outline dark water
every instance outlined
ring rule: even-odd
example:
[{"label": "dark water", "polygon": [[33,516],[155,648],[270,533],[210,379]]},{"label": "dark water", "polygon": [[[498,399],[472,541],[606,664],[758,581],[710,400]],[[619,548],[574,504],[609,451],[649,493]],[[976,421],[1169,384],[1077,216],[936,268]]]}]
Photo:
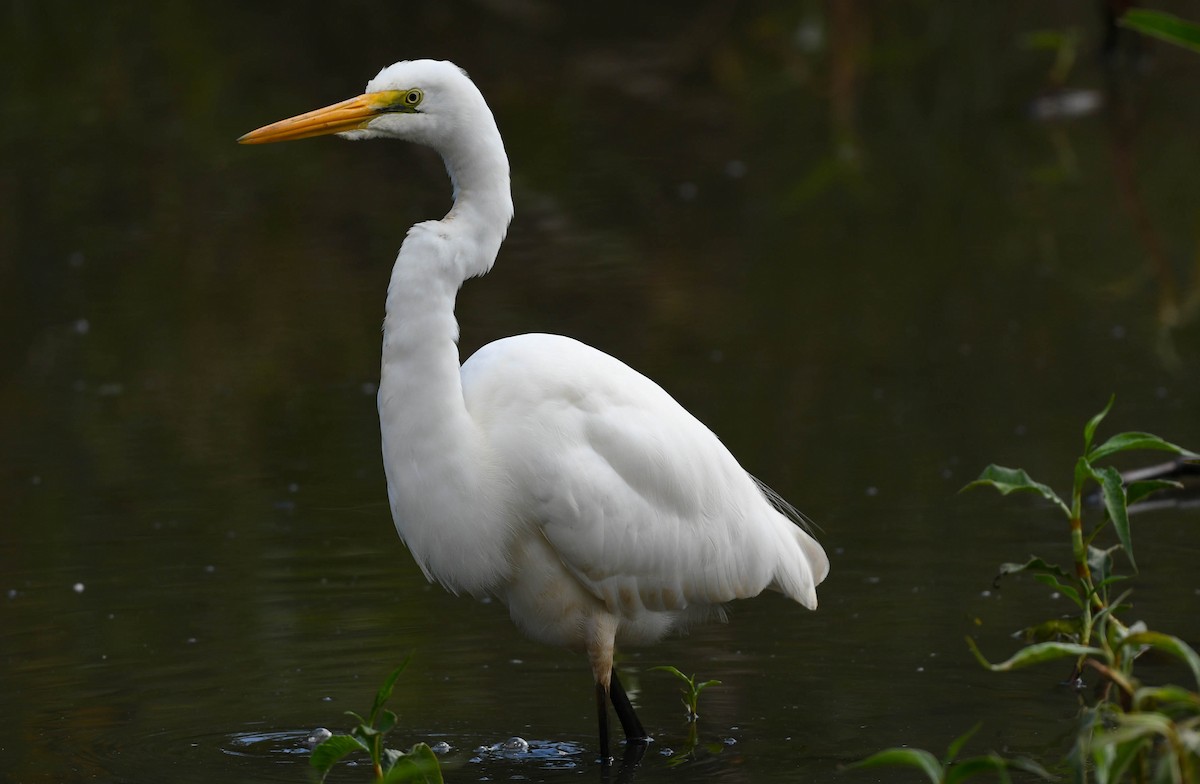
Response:
[{"label": "dark water", "polygon": [[[394,144],[326,140],[244,149],[232,140],[252,127],[355,94],[382,65],[411,56],[446,57],[468,68],[492,103],[513,161],[517,219],[492,275],[466,285],[459,302],[464,354],[498,336],[533,330],[573,334],[649,373],[718,433],[748,467],[817,521],[834,566],[814,615],[772,595],[731,607],[731,620],[623,657],[623,673],[654,737],[637,781],[893,781],[838,765],[902,742],[937,749],[980,720],[985,726],[968,750],[1026,753],[1051,762],[1069,747],[1076,705],[1053,666],[1001,677],[979,669],[962,641],[970,633],[997,659],[1012,650],[1011,631],[1067,608],[1030,580],[991,589],[996,564],[1029,555],[1068,558],[1059,520],[1031,503],[955,492],[989,461],[1021,466],[1065,491],[1084,421],[1115,392],[1119,401],[1103,432],[1137,428],[1200,446],[1200,290],[1199,55],[1124,40],[1107,70],[1096,56],[1103,32],[1088,4],[859,3],[611,5],[574,10],[547,3],[294,4],[273,12],[235,4],[12,3],[1,9],[0,328],[0,779],[8,781],[308,781],[303,739],[314,726],[348,729],[342,710],[365,710],[379,680],[411,650],[415,656],[396,693],[397,744],[447,741],[447,781],[595,779],[591,683],[584,660],[524,641],[499,607],[452,597],[426,584],[395,536],[386,505],[374,404],[383,286],[407,225],[445,212],[449,191],[435,156]],[[1138,618],[1200,643],[1197,511],[1174,507],[1136,517]],[[1082,115],[1039,120],[1030,109],[1059,112],[1050,52],[1021,44],[1036,30],[1078,31],[1078,57],[1061,84]],[[702,696],[699,751],[677,768],[688,732],[663,662],[724,682]],[[539,753],[519,759],[473,751],[518,734]],[[367,781],[363,767],[340,771],[337,781]]]}]

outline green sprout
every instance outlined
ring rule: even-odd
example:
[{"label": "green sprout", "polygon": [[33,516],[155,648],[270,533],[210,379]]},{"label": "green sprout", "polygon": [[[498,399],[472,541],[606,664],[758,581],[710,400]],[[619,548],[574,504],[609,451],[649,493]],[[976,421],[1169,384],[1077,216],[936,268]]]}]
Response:
[{"label": "green sprout", "polygon": [[321,782],[339,760],[351,753],[366,752],[372,760],[375,782],[418,782],[422,784],[439,784],[443,782],[437,757],[426,743],[418,743],[407,752],[384,747],[384,738],[396,725],[398,717],[393,711],[383,708],[393,692],[396,681],[411,659],[411,654],[390,674],[378,691],[367,718],[351,711],[345,712],[359,723],[346,735],[332,735],[314,748],[309,763],[319,773]]},{"label": "green sprout", "polygon": [[654,666],[652,670],[664,671],[672,674],[681,680],[685,685],[681,687],[682,701],[687,713],[688,722],[694,722],[699,718],[698,709],[699,693],[707,687],[720,684],[720,680],[710,680],[699,683],[696,682],[695,675],[689,677],[673,666]]}]

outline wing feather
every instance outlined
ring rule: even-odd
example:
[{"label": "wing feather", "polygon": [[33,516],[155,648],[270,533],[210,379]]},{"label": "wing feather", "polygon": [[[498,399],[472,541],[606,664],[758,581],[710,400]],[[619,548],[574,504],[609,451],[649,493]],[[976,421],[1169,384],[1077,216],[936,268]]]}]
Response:
[{"label": "wing feather", "polygon": [[463,366],[464,391],[471,414],[487,432],[499,463],[524,500],[516,513],[539,529],[572,575],[613,610],[629,616],[645,610],[678,610],[754,596],[770,586],[809,606],[815,606],[815,584],[828,568],[824,553],[812,538],[775,508],[780,500],[744,471],[716,436],[653,382],[612,357],[571,339],[547,335],[526,335],[489,344]]}]

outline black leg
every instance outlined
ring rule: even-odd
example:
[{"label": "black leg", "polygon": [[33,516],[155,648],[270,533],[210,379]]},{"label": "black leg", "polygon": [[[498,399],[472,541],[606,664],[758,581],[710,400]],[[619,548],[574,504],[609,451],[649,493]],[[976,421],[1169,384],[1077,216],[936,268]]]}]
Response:
[{"label": "black leg", "polygon": [[631,743],[645,743],[649,738],[635,712],[620,682],[614,666],[611,672],[611,679],[609,696],[615,711],[624,731],[627,741]]},{"label": "black leg", "polygon": [[595,686],[597,708],[599,720],[599,742],[601,765],[608,766],[612,760],[609,751],[609,739],[607,709],[607,697],[604,687],[598,682]]}]

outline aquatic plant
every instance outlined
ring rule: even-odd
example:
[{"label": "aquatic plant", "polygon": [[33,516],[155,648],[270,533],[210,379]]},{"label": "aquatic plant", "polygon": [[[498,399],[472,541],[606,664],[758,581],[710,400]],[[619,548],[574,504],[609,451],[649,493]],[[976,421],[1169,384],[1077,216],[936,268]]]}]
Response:
[{"label": "aquatic plant", "polygon": [[681,701],[685,708],[688,722],[694,722],[699,718],[698,709],[699,694],[707,687],[721,684],[720,680],[710,680],[698,683],[694,674],[690,677],[671,665],[651,667],[650,670],[664,671],[672,674],[683,682],[681,689],[682,696]]},{"label": "aquatic plant", "polygon": [[1121,18],[1120,23],[1139,32],[1200,53],[1200,25],[1164,12],[1140,8],[1130,8]]},{"label": "aquatic plant", "polygon": [[[695,674],[689,677],[675,667],[667,665],[649,668],[653,670],[663,671],[673,675],[681,681],[681,701],[685,709],[688,732],[683,749],[667,763],[669,767],[675,767],[695,757],[698,749],[702,748],[699,740],[697,719],[699,719],[698,706],[699,696],[702,691],[710,686],[719,685],[722,681],[712,680],[697,682]],[[718,754],[722,749],[722,743],[713,743],[702,747],[711,754]]]},{"label": "aquatic plant", "polygon": [[[1073,660],[1070,682],[1076,686],[1081,704],[1077,738],[1065,764],[1075,782],[1087,783],[1091,774],[1098,784],[1124,782],[1196,782],[1200,776],[1200,655],[1178,637],[1146,628],[1144,622],[1125,624],[1116,614],[1128,608],[1129,590],[1114,597],[1113,588],[1128,577],[1117,573],[1115,554],[1121,552],[1136,573],[1128,506],[1160,490],[1182,487],[1175,481],[1159,478],[1126,481],[1116,469],[1099,463],[1117,454],[1135,450],[1167,451],[1182,461],[1194,461],[1200,456],[1146,432],[1121,432],[1094,446],[1095,432],[1114,404],[1111,398],[1105,408],[1087,422],[1083,434],[1083,453],[1075,463],[1071,493],[1066,501],[1047,485],[1034,480],[1024,470],[990,465],[963,490],[990,486],[1005,495],[1020,492],[1038,494],[1066,519],[1073,561],[1069,570],[1035,555],[1022,563],[1003,563],[996,579],[1025,572],[1069,599],[1077,609],[1075,616],[1054,618],[1024,629],[1025,646],[1003,662],[991,664],[971,637],[966,642],[979,662],[992,671],[1001,672],[1061,658]],[[994,755],[986,762],[961,763],[952,770],[966,770],[949,777],[951,753],[938,769],[931,754],[922,751],[889,749],[856,764],[860,767],[893,764],[920,767],[936,782],[957,781],[977,772],[998,772]],[[1174,685],[1145,685],[1134,673],[1136,659],[1150,649],[1181,661],[1195,681],[1196,691]],[[1084,510],[1090,487],[1098,488],[1099,520],[1085,529]],[[1084,677],[1090,673],[1099,677],[1092,704],[1083,697]],[[1109,530],[1116,541],[1102,547],[1099,536]]]},{"label": "aquatic plant", "polygon": [[1008,772],[1013,769],[1037,775],[1044,779],[1053,779],[1052,775],[1035,762],[1027,758],[1007,759],[994,753],[957,760],[958,754],[969,739],[977,732],[981,725],[977,725],[950,743],[945,753],[940,759],[926,750],[902,747],[889,748],[847,766],[850,770],[883,767],[910,767],[922,771],[933,784],[954,784],[980,774],[992,774],[1002,782],[1010,782]]},{"label": "aquatic plant", "polygon": [[398,718],[394,712],[383,708],[393,691],[396,682],[411,658],[410,653],[401,665],[392,671],[377,692],[367,719],[352,711],[345,712],[359,723],[347,734],[330,736],[313,749],[310,764],[319,774],[322,782],[330,769],[343,758],[351,753],[366,752],[372,760],[375,782],[418,782],[422,784],[442,784],[439,760],[427,744],[419,742],[406,752],[385,747],[384,738],[396,725]]}]

